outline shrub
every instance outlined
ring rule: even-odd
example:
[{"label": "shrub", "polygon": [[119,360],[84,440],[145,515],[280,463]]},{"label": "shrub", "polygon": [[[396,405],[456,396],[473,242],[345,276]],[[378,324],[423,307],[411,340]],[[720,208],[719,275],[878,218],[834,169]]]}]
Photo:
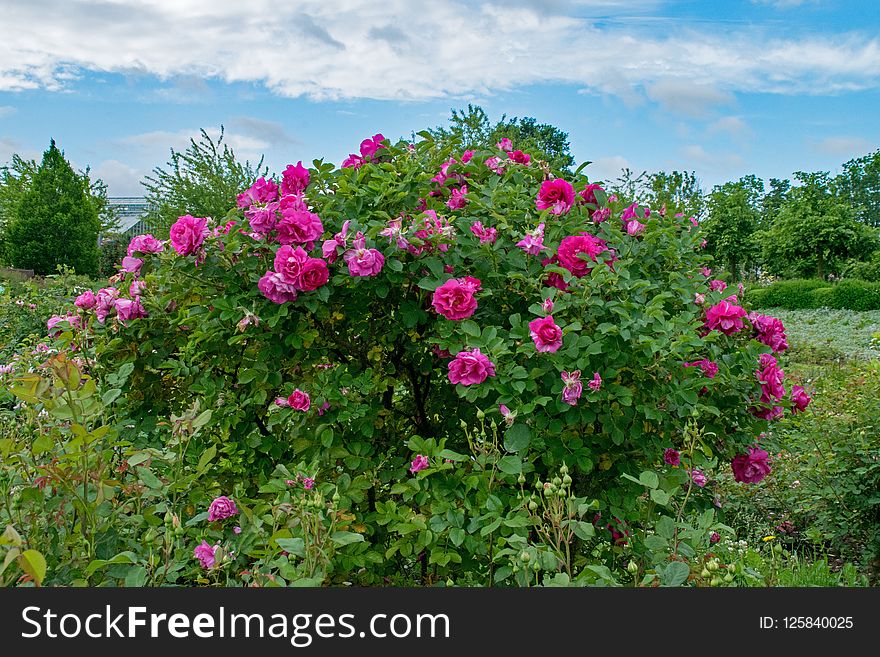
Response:
[{"label": "shrub", "polygon": [[854,280],[843,280],[834,286],[829,296],[827,305],[832,308],[860,311],[880,310],[880,283],[876,283]]},{"label": "shrub", "polygon": [[[97,380],[102,405],[113,405],[114,427],[133,444],[125,463],[151,492],[144,517],[174,516],[212,541],[225,535],[198,513],[216,494],[232,493],[241,504],[245,539],[230,562],[257,565],[282,581],[396,581],[402,575],[428,583],[455,575],[466,583],[519,582],[510,550],[534,549],[539,570],[588,584],[605,572],[591,567],[591,546],[603,540],[584,517],[595,509],[615,519],[607,539],[641,517],[642,485],[623,477],[658,464],[667,449],[687,450],[690,466],[707,470],[746,451],[771,419],[793,405],[779,385],[782,374],[732,290],[709,289],[699,231],[690,220],[612,201],[598,188],[588,204],[579,194],[588,180],[553,178],[546,167],[499,148],[454,156],[425,139],[417,144],[390,144],[377,134],[339,169],[322,162],[288,167],[280,183],[260,179],[240,197],[234,224],[184,215],[170,229],[171,245],[144,235],[134,239],[122,273],[90,299],[78,320],[59,324],[56,348],[76,347],[83,367]],[[192,554],[171,539],[174,563],[192,571]],[[550,498],[564,500],[558,514],[540,515]],[[313,493],[290,492],[291,483],[308,478]],[[561,558],[559,536],[575,551]],[[678,473],[667,484],[693,487]],[[683,431],[687,421],[700,423],[699,433]],[[194,485],[216,463],[210,482]],[[301,559],[292,566],[280,550]]]},{"label": "shrub", "polygon": [[[750,297],[751,303],[756,307],[768,308],[777,307],[793,310],[813,308],[815,302],[812,292],[820,288],[831,287],[831,283],[815,279],[795,279],[776,282],[762,289],[758,297]],[[753,295],[759,290],[755,290],[750,293]]]}]

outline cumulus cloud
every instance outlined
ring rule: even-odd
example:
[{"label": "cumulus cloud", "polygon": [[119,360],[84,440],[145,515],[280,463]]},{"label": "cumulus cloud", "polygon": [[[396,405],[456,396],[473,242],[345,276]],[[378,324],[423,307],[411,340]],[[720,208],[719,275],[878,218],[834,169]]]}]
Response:
[{"label": "cumulus cloud", "polygon": [[[84,72],[134,72],[169,79],[179,76],[261,84],[280,96],[326,99],[355,98],[407,100],[478,96],[543,82],[565,83],[623,97],[646,93],[667,108],[685,114],[725,104],[738,91],[786,93],[825,93],[876,87],[880,78],[880,46],[877,39],[858,34],[787,38],[769,35],[751,26],[693,31],[683,23],[668,20],[661,35],[632,18],[631,3],[595,0],[505,4],[498,0],[476,3],[457,1],[421,4],[400,0],[302,0],[292,3],[257,0],[247,3],[221,3],[205,0],[32,0],[5,8],[0,27],[0,92],[34,88],[63,89]],[[659,3],[642,1],[635,6],[646,10]],[[610,12],[620,20],[606,21]]]},{"label": "cumulus cloud", "polygon": [[862,155],[874,150],[876,145],[866,139],[860,137],[842,136],[827,137],[818,142],[813,145],[814,149],[820,153],[827,155],[845,157]]},{"label": "cumulus cloud", "polygon": [[590,180],[599,180],[607,182],[612,182],[617,180],[625,168],[633,169],[632,164],[625,157],[618,155],[600,158],[590,164],[585,170]]},{"label": "cumulus cloud", "polygon": [[710,85],[696,83],[688,79],[665,79],[649,85],[647,89],[647,96],[669,111],[697,118],[704,117],[714,106],[731,104],[734,100],[732,94],[717,89]]},{"label": "cumulus cloud", "polygon": [[711,123],[708,127],[709,134],[727,134],[733,137],[742,137],[750,134],[751,130],[747,123],[742,118],[735,116],[725,116]]},{"label": "cumulus cloud", "polygon": [[92,179],[99,178],[107,184],[109,192],[115,196],[141,196],[144,191],[140,183],[147,171],[141,170],[114,159],[109,159],[101,162],[93,171],[91,175]]},{"label": "cumulus cloud", "polygon": [[239,133],[253,138],[261,143],[278,146],[301,143],[295,138],[289,134],[281,123],[247,116],[239,116],[231,119],[228,123],[232,135]]}]

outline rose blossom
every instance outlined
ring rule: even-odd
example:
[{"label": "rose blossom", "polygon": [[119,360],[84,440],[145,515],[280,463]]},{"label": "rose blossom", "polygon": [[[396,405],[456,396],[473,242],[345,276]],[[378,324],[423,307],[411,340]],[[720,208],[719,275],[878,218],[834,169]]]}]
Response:
[{"label": "rose blossom", "polygon": [[237,196],[237,207],[244,208],[251,206],[261,206],[276,200],[278,193],[278,188],[273,180],[260,177],[253,184],[249,189]]},{"label": "rose blossom", "polygon": [[540,252],[548,248],[543,245],[545,223],[541,222],[535,230],[526,233],[524,238],[515,245],[520,248],[529,255],[539,255]]},{"label": "rose blossom", "polygon": [[690,470],[691,479],[696,486],[702,488],[707,484],[708,480],[705,474],[701,471],[697,469]]},{"label": "rose blossom", "polygon": [[591,183],[578,193],[584,203],[599,205],[595,195],[596,191],[603,192],[605,191],[601,185],[593,183]]},{"label": "rose blossom", "polygon": [[164,247],[164,243],[155,238],[152,234],[142,234],[132,238],[127,249],[127,255],[132,256],[137,252],[145,254],[153,254],[161,252]]},{"label": "rose blossom", "polygon": [[599,391],[601,387],[602,380],[598,372],[594,372],[594,376],[587,384],[590,389],[595,392]]},{"label": "rose blossom", "polygon": [[512,142],[508,137],[503,137],[495,146],[500,150],[508,152],[512,150],[513,147]]},{"label": "rose blossom", "polygon": [[676,466],[680,465],[680,453],[676,450],[672,448],[668,448],[664,450],[664,462],[669,465]]},{"label": "rose blossom", "polygon": [[731,335],[742,330],[743,326],[742,318],[746,316],[746,312],[742,307],[732,304],[727,301],[722,301],[707,310],[704,325],[709,330],[718,330],[726,335]]},{"label": "rose blossom", "polygon": [[412,460],[411,466],[409,470],[411,474],[415,474],[420,471],[427,469],[429,466],[429,457],[419,454]]},{"label": "rose blossom", "polygon": [[505,404],[499,404],[499,411],[503,418],[506,426],[510,427],[514,424],[517,415],[517,411],[511,411]]},{"label": "rose blossom", "polygon": [[112,310],[115,310],[115,302],[119,295],[119,290],[115,288],[104,288],[99,290],[96,296],[96,317],[99,323],[103,324]]},{"label": "rose blossom", "polygon": [[462,320],[472,316],[478,306],[475,294],[480,288],[480,281],[470,277],[457,279],[450,279],[436,289],[433,294],[432,305],[439,314],[450,320]]},{"label": "rose blossom", "polygon": [[554,302],[549,298],[545,298],[542,303],[542,311],[548,315],[552,313],[554,306]]},{"label": "rose blossom", "polygon": [[787,338],[783,323],[777,318],[753,312],[747,315],[756,333],[756,339],[760,342],[770,347],[775,352],[781,352],[788,348]]},{"label": "rose blossom", "polygon": [[632,236],[636,236],[645,231],[646,225],[634,219],[627,222],[624,227],[628,235]]},{"label": "rose blossom", "polygon": [[574,406],[577,404],[577,400],[581,397],[583,388],[580,378],[581,374],[580,370],[576,370],[572,372],[562,371],[561,376],[564,386],[562,392],[562,401],[567,404]]},{"label": "rose blossom", "polygon": [[586,260],[580,256],[586,254],[592,262],[596,262],[596,256],[603,252],[608,251],[606,244],[602,239],[593,236],[586,232],[582,234],[563,238],[557,250],[557,255],[561,266],[569,270],[575,277],[582,277],[590,273],[592,269]]},{"label": "rose blossom", "polygon": [[297,244],[305,245],[306,250],[312,250],[315,241],[324,233],[324,228],[320,219],[317,215],[307,210],[288,209],[282,209],[282,216],[276,227],[279,242],[284,245]]},{"label": "rose blossom", "polygon": [[115,300],[115,308],[117,313],[117,317],[120,323],[124,325],[133,319],[144,318],[148,316],[141,302],[140,297],[135,296],[132,300],[123,298]]},{"label": "rose blossom", "polygon": [[170,229],[170,240],[175,251],[182,256],[193,255],[199,248],[208,234],[207,218],[197,218],[190,215],[180,216]]},{"label": "rose blossom", "polygon": [[500,158],[496,157],[490,157],[485,160],[485,165],[496,174],[500,175],[504,173],[505,169],[501,162]]},{"label": "rose blossom", "polygon": [[719,279],[715,279],[709,282],[709,287],[711,291],[724,291],[727,287],[727,283]]},{"label": "rose blossom", "polygon": [[310,395],[296,388],[288,398],[288,403],[289,407],[299,411],[305,412],[309,410],[311,405]]},{"label": "rose blossom", "polygon": [[454,210],[464,208],[468,202],[466,196],[468,192],[468,189],[466,185],[462,185],[461,188],[456,188],[452,189],[450,198],[446,204],[449,209]]},{"label": "rose blossom", "polygon": [[371,138],[363,140],[360,145],[360,151],[363,158],[374,157],[378,150],[386,147],[382,142],[386,139],[381,133],[377,133]]},{"label": "rose blossom", "polygon": [[289,282],[281,275],[273,271],[267,271],[264,275],[258,282],[258,288],[265,297],[276,304],[280,304],[297,300],[297,292],[294,284]]},{"label": "rose blossom", "polygon": [[683,367],[700,367],[704,375],[708,378],[714,378],[718,371],[718,365],[714,362],[703,358],[702,360],[690,362],[684,362]]},{"label": "rose blossom", "polygon": [[89,310],[94,308],[97,302],[95,295],[92,290],[87,290],[75,298],[74,305],[83,310]]},{"label": "rose blossom", "polygon": [[351,276],[376,276],[381,270],[385,262],[384,257],[377,249],[367,249],[365,245],[365,238],[362,232],[358,232],[353,242],[353,248],[345,253],[343,258],[347,265]]},{"label": "rose blossom", "polygon": [[736,456],[731,463],[731,467],[736,481],[742,483],[757,483],[763,480],[772,470],[768,462],[769,455],[766,451],[762,450],[756,446],[749,446],[747,454],[741,454]]},{"label": "rose blossom", "polygon": [[490,228],[484,227],[482,223],[477,221],[471,225],[470,230],[475,236],[479,238],[481,244],[487,243],[494,244],[497,238],[497,231],[494,227]]},{"label": "rose blossom", "polygon": [[794,405],[792,409],[792,414],[805,410],[811,401],[811,397],[806,392],[802,386],[794,385],[796,386],[792,386],[791,395],[791,400]]},{"label": "rose blossom", "polygon": [[482,383],[487,378],[495,375],[495,367],[488,357],[481,353],[480,349],[476,348],[470,351],[460,351],[448,365],[448,378],[451,383],[467,386]]},{"label": "rose blossom", "polygon": [[361,156],[354,154],[350,154],[341,164],[341,168],[352,168],[357,169],[364,165],[365,161]]},{"label": "rose blossom", "polygon": [[222,520],[238,514],[239,512],[234,501],[226,496],[220,496],[213,500],[210,505],[208,511],[208,520],[212,522]]},{"label": "rose blossom", "polygon": [[474,150],[467,150],[462,153],[460,160],[463,163],[468,163],[472,158],[474,154]]},{"label": "rose blossom", "polygon": [[303,477],[302,483],[305,490],[309,490],[313,489],[315,482],[314,478],[308,477]]},{"label": "rose blossom", "polygon": [[513,162],[524,165],[528,165],[530,163],[531,155],[523,153],[524,152],[520,150],[508,152],[508,159]]},{"label": "rose blossom", "polygon": [[310,182],[310,175],[308,170],[303,166],[301,161],[298,161],[297,165],[288,165],[282,175],[281,192],[284,196],[289,194],[298,195],[302,194]]},{"label": "rose blossom", "polygon": [[564,179],[558,178],[557,179],[544,181],[541,185],[536,202],[536,208],[539,210],[550,210],[553,215],[560,215],[569,212],[574,201],[574,191],[572,185]]},{"label": "rose blossom", "polygon": [[203,569],[207,570],[212,568],[215,563],[215,556],[216,546],[212,546],[203,540],[201,544],[195,548],[193,553],[194,557],[198,559]]},{"label": "rose blossom", "polygon": [[719,542],[720,540],[720,536],[717,532],[713,532],[710,536],[710,544],[715,544]]},{"label": "rose blossom", "polygon": [[551,314],[542,318],[538,318],[529,322],[529,330],[538,352],[556,352],[562,345],[562,330],[555,322]]},{"label": "rose blossom", "polygon": [[133,273],[137,276],[139,273],[144,261],[141,259],[130,256],[126,256],[122,259],[121,266],[121,272]]}]

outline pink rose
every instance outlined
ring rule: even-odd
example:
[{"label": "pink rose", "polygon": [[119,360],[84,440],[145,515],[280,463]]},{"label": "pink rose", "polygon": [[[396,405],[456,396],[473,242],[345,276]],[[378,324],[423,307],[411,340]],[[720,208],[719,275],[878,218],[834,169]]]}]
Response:
[{"label": "pink rose", "polygon": [[760,342],[770,347],[775,352],[781,352],[788,348],[787,338],[783,323],[777,318],[752,312],[747,316],[750,321],[756,334],[756,339]]},{"label": "pink rose", "polygon": [[672,448],[668,448],[664,450],[664,462],[669,465],[676,466],[680,465],[680,453],[676,450]]},{"label": "pink rose", "polygon": [[625,229],[628,235],[632,236],[636,236],[644,232],[646,225],[634,219],[629,221],[625,225]]},{"label": "pink rose", "polygon": [[802,386],[796,385],[792,387],[791,396],[791,400],[794,405],[792,409],[792,414],[805,410],[811,401],[811,397],[806,392]]},{"label": "pink rose", "polygon": [[140,298],[136,296],[132,299],[126,299],[124,298],[115,300],[115,307],[118,319],[121,324],[125,325],[133,319],[144,318],[148,316],[141,302]]},{"label": "pink rose", "polygon": [[576,406],[578,399],[582,396],[583,386],[580,379],[581,373],[579,369],[571,372],[563,371],[561,377],[563,382],[562,399],[563,402],[572,406]]},{"label": "pink rose", "polygon": [[541,222],[536,229],[526,233],[524,238],[515,245],[520,248],[529,255],[539,255],[542,251],[548,249],[543,244],[545,224]]},{"label": "pink rose", "polygon": [[244,213],[252,230],[260,234],[265,235],[275,229],[278,221],[278,210],[281,205],[277,202],[271,202],[262,207],[252,206],[248,209]]},{"label": "pink rose", "polygon": [[427,469],[429,466],[429,458],[423,455],[419,454],[413,459],[410,469],[411,474],[415,474],[420,471]]},{"label": "pink rose", "polygon": [[153,254],[161,252],[164,247],[164,243],[160,241],[150,234],[137,235],[131,240],[127,250],[127,255],[132,256],[137,252],[144,254]]},{"label": "pink rose", "polygon": [[313,489],[315,482],[316,481],[312,478],[308,477],[303,477],[302,483],[305,490],[309,490]]},{"label": "pink rose", "polygon": [[99,323],[103,324],[111,311],[115,310],[115,302],[119,295],[119,290],[115,288],[104,288],[99,290],[96,296],[96,317]]},{"label": "pink rose", "polygon": [[212,568],[215,563],[215,556],[216,546],[212,546],[203,540],[201,544],[194,549],[194,557],[198,559],[203,569],[207,570]]},{"label": "pink rose", "polygon": [[474,154],[474,150],[466,150],[461,156],[460,161],[463,163],[468,163],[472,158]]},{"label": "pink rose", "polygon": [[374,157],[377,151],[382,148],[387,148],[382,142],[386,139],[381,133],[377,133],[371,138],[363,140],[360,145],[360,151],[363,158]]},{"label": "pink rose", "polygon": [[488,357],[481,353],[479,349],[474,349],[470,351],[460,351],[448,365],[448,378],[451,383],[467,386],[481,383],[489,377],[495,376],[495,367]]},{"label": "pink rose", "polygon": [[596,392],[600,390],[602,384],[602,380],[598,372],[594,372],[594,376],[587,384],[591,391]]},{"label": "pink rose", "polygon": [[450,279],[436,289],[433,294],[432,305],[439,314],[450,320],[462,320],[472,316],[478,306],[474,293],[478,291],[480,282],[476,279],[466,279]]},{"label": "pink rose", "polygon": [[535,344],[537,351],[542,352],[556,352],[562,345],[562,330],[555,322],[552,316],[550,315],[533,320],[529,324],[530,334]]},{"label": "pink rose", "polygon": [[341,168],[352,168],[356,169],[361,167],[365,163],[363,158],[361,156],[354,154],[350,154],[341,164]]},{"label": "pink rose", "polygon": [[715,279],[709,282],[709,287],[711,291],[724,291],[727,287],[727,283],[719,279]]},{"label": "pink rose", "polygon": [[281,219],[276,226],[278,240],[282,245],[299,244],[304,245],[308,251],[314,246],[314,242],[321,237],[325,230],[318,215],[306,210],[283,209]]},{"label": "pink rose", "polygon": [[499,175],[504,174],[505,168],[501,163],[500,158],[496,157],[490,157],[485,160],[485,164],[490,170]]},{"label": "pink rose", "polygon": [[603,252],[608,251],[606,244],[602,239],[593,236],[587,233],[563,238],[557,250],[557,255],[561,266],[569,270],[575,277],[583,277],[592,271],[591,265],[581,255],[587,255],[591,261],[596,262],[596,256]]},{"label": "pink rose", "polygon": [[708,480],[705,474],[701,470],[695,469],[690,471],[691,479],[696,486],[702,488],[707,484]]},{"label": "pink rose", "polygon": [[731,461],[731,467],[736,481],[742,483],[757,483],[763,480],[772,470],[768,462],[769,454],[765,451],[755,446],[748,447],[748,453],[738,455]]},{"label": "pink rose", "polygon": [[97,300],[92,290],[87,290],[75,298],[74,305],[83,310],[91,310],[96,306]]},{"label": "pink rose", "polygon": [[513,147],[512,142],[508,137],[503,137],[495,146],[500,150],[508,152],[512,150]]},{"label": "pink rose", "polygon": [[485,228],[482,223],[477,221],[471,225],[470,230],[475,236],[479,238],[481,244],[487,243],[494,244],[497,239],[497,230],[494,228]]},{"label": "pink rose", "polygon": [[707,330],[718,330],[727,335],[731,335],[743,329],[743,323],[742,318],[746,316],[746,312],[742,307],[732,304],[727,301],[722,301],[707,310],[704,325]]},{"label": "pink rose", "polygon": [[684,367],[700,367],[704,375],[708,378],[714,378],[718,371],[718,366],[715,362],[704,359],[699,361],[687,362],[682,363]]},{"label": "pink rose", "polygon": [[536,208],[539,210],[550,210],[553,215],[560,215],[569,212],[574,202],[574,190],[571,184],[563,179],[560,178],[552,180],[544,181],[541,185],[536,202]]},{"label": "pink rose", "polygon": [[508,152],[508,159],[513,162],[525,165],[527,165],[530,163],[531,155],[523,153],[524,152],[520,150]]},{"label": "pink rose", "polygon": [[179,255],[184,256],[191,255],[195,253],[203,243],[208,233],[207,218],[197,218],[190,215],[180,216],[170,229],[170,240],[174,249]]},{"label": "pink rose", "polygon": [[258,288],[265,297],[276,304],[280,304],[297,300],[297,293],[295,284],[290,282],[284,277],[273,271],[267,271],[264,275],[258,282]]},{"label": "pink rose", "polygon": [[365,239],[363,233],[358,232],[353,244],[353,248],[345,253],[343,257],[348,267],[351,276],[376,276],[381,270],[384,264],[384,257],[377,249],[367,249],[365,246]]},{"label": "pink rose", "polygon": [[295,410],[306,412],[310,409],[311,403],[310,396],[306,393],[296,388],[288,398],[289,407]]},{"label": "pink rose", "polygon": [[276,200],[278,193],[278,188],[274,181],[261,177],[255,181],[249,189],[237,196],[237,206],[240,208],[246,208],[250,206],[261,206]]},{"label": "pink rose", "polygon": [[329,270],[325,261],[318,258],[310,258],[303,263],[298,284],[299,289],[306,292],[315,290],[328,282],[329,278]]},{"label": "pink rose", "polygon": [[449,209],[454,210],[464,208],[468,202],[466,196],[468,192],[468,189],[466,185],[462,185],[461,188],[456,188],[452,189],[450,198],[446,204]]},{"label": "pink rose", "polygon": [[222,520],[238,514],[239,512],[234,501],[226,496],[220,496],[213,500],[210,505],[208,511],[208,520],[212,522]]},{"label": "pink rose", "polygon": [[142,259],[129,256],[125,256],[122,260],[121,266],[121,271],[138,275],[142,266],[144,261]]},{"label": "pink rose", "polygon": [[296,166],[288,165],[282,174],[281,191],[283,195],[291,194],[296,195],[302,194],[310,182],[310,175],[308,170],[303,166],[300,160]]},{"label": "pink rose", "polygon": [[598,206],[598,202],[595,195],[596,191],[602,192],[606,191],[598,184],[593,183],[587,185],[579,194],[579,195],[584,203],[592,204]]}]

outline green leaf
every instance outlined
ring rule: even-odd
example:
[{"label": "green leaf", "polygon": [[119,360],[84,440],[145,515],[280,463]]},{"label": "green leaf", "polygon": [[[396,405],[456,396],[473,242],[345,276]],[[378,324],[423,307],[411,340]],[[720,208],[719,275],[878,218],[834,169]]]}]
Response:
[{"label": "green leaf", "polygon": [[148,467],[137,467],[136,469],[139,480],[150,488],[158,490],[162,489],[164,485],[152,472]]},{"label": "green leaf", "polygon": [[127,587],[143,587],[147,578],[147,570],[142,566],[136,566],[130,569],[129,569],[124,578],[124,585]]},{"label": "green leaf", "polygon": [[343,531],[337,531],[332,533],[330,537],[333,542],[339,545],[345,546],[353,543],[362,542],[365,540],[363,535],[355,532]]},{"label": "green leaf", "polygon": [[305,549],[304,540],[301,538],[276,538],[275,541],[281,549],[296,556],[303,557],[305,554]]},{"label": "green leaf", "polygon": [[47,569],[46,561],[41,553],[32,549],[28,549],[19,556],[19,564],[24,571],[33,578],[37,585],[41,585],[45,577]]},{"label": "green leaf", "polygon": [[501,458],[498,464],[499,469],[506,474],[517,475],[522,472],[522,461],[519,456],[509,455]]},{"label": "green leaf", "polygon": [[471,320],[463,320],[460,324],[462,331],[466,334],[472,337],[480,337],[481,333],[479,326],[475,322]]},{"label": "green leaf", "polygon": [[645,471],[640,474],[639,481],[645,486],[651,489],[656,489],[659,484],[659,479],[656,473],[652,471]]},{"label": "green leaf", "polygon": [[504,448],[509,452],[516,453],[521,452],[527,449],[530,443],[531,437],[531,433],[529,427],[523,423],[519,423],[512,426],[506,430],[504,438]]},{"label": "green leaf", "polygon": [[207,409],[199,414],[193,421],[193,427],[196,429],[200,428],[207,424],[210,420],[212,415],[212,409]]},{"label": "green leaf", "polygon": [[661,585],[665,587],[676,587],[686,582],[690,573],[690,567],[684,562],[671,562],[662,570],[658,569],[658,573],[661,581]]},{"label": "green leaf", "polygon": [[196,469],[199,474],[203,474],[207,469],[210,463],[216,455],[217,449],[215,445],[212,445],[205,450],[200,458]]},{"label": "green leaf", "polygon": [[91,561],[85,571],[86,578],[90,576],[99,569],[107,565],[118,564],[134,564],[137,562],[137,558],[134,552],[128,551],[124,551],[107,560],[99,559]]},{"label": "green leaf", "polygon": [[652,500],[656,503],[660,505],[665,505],[669,503],[670,497],[669,493],[661,489],[658,488],[650,490],[650,496]]}]

